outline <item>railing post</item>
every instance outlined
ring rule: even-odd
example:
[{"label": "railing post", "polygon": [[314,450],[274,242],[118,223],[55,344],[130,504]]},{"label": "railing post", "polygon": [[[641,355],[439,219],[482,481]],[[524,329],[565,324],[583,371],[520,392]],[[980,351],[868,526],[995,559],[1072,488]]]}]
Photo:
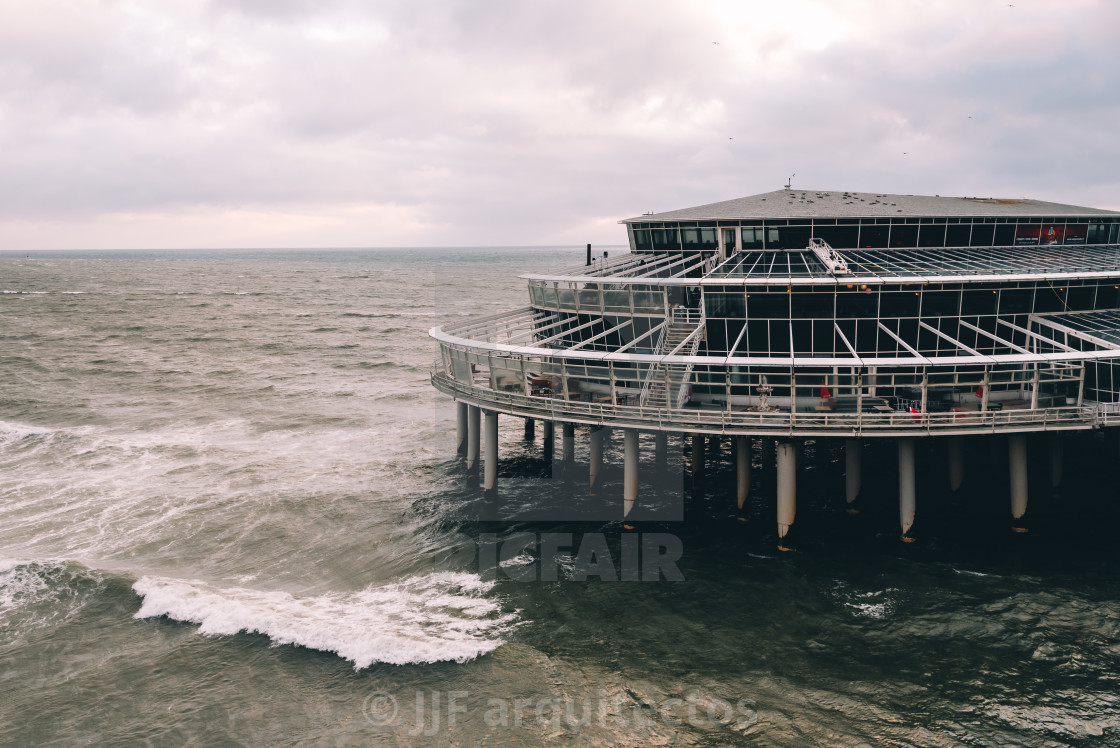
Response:
[{"label": "railing post", "polygon": [[1082,406],[1084,389],[1086,364],[1082,364],[1079,368],[1080,372],[1079,377],[1077,403],[1076,401],[1077,407]]}]

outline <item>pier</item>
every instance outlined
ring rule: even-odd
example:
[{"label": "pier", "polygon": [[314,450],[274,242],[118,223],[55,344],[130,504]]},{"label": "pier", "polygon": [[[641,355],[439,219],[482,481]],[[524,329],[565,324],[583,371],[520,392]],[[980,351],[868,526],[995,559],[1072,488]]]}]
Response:
[{"label": "pier", "polygon": [[836,490],[857,513],[866,441],[887,439],[897,444],[899,538],[908,542],[918,513],[915,446],[924,439],[944,441],[949,486],[960,488],[970,438],[995,434],[1007,442],[1009,528],[1024,533],[1029,504],[1027,435],[1052,433],[1047,458],[1053,485],[1062,480],[1062,433],[1120,427],[1120,213],[1032,200],[932,197],[826,191],[780,190],[762,195],[624,220],[631,251],[559,270],[525,276],[530,304],[508,312],[432,328],[440,350],[431,383],[458,402],[457,439],[468,473],[491,496],[498,494],[498,414],[542,422],[549,446],[559,424],[563,471],[574,471],[575,439],[588,439],[587,490],[599,492],[604,437],[619,431],[623,446],[623,484],[618,517],[627,518],[639,501],[640,433],[654,434],[655,463],[664,464],[668,435],[692,439],[693,477],[703,474],[705,438],[731,439],[737,478],[728,504],[741,510],[751,497],[751,439],[762,438],[776,487],[775,519],[780,544],[796,523],[798,451],[807,437],[844,449],[845,482]]}]

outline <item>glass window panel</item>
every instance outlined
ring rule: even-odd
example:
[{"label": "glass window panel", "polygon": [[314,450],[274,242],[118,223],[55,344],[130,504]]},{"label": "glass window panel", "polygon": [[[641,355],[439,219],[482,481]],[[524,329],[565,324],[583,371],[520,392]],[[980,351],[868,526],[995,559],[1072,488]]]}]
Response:
[{"label": "glass window panel", "polygon": [[971,224],[960,224],[958,225],[951,225],[947,227],[945,242],[945,246],[952,247],[962,247],[970,245]]},{"label": "glass window panel", "polygon": [[790,294],[784,293],[769,293],[761,294],[755,293],[746,298],[746,313],[751,319],[766,318],[788,318],[790,313]]},{"label": "glass window panel", "polygon": [[1000,292],[999,297],[999,314],[1006,315],[1028,313],[1033,309],[1034,288],[1022,288],[1020,289],[1005,289]]},{"label": "glass window panel", "polygon": [[919,246],[926,247],[941,247],[945,246],[946,225],[942,224],[932,224],[930,225],[922,225],[919,237]]},{"label": "glass window panel", "polygon": [[971,238],[969,242],[969,246],[992,246],[995,232],[995,225],[988,223],[974,224],[972,228]]},{"label": "glass window panel", "polygon": [[877,290],[867,288],[855,288],[850,292],[838,294],[836,298],[836,318],[872,318],[877,317],[879,297]]},{"label": "glass window panel", "polygon": [[990,315],[995,314],[999,295],[990,289],[965,290],[962,295],[962,316],[983,315]]},{"label": "glass window panel", "polygon": [[744,318],[746,314],[746,299],[742,293],[705,293],[704,297],[707,316],[721,318]]},{"label": "glass window panel", "polygon": [[1052,286],[1048,284],[1042,284],[1037,289],[1033,310],[1038,313],[1063,311],[1065,308],[1064,298],[1065,294],[1064,288],[1060,290],[1058,286]]},{"label": "glass window panel", "polygon": [[822,239],[835,248],[854,248],[859,246],[859,227],[850,225],[838,226],[814,226],[815,237]]},{"label": "glass window panel", "polygon": [[1082,311],[1092,309],[1094,301],[1095,290],[1095,286],[1075,286],[1069,288],[1066,302],[1067,308],[1071,311]]},{"label": "glass window panel", "polygon": [[794,318],[825,318],[832,319],[834,315],[834,296],[830,293],[799,293],[792,296],[791,303],[791,313]]},{"label": "glass window panel", "polygon": [[860,227],[859,242],[859,246],[865,248],[875,248],[888,247],[889,235],[889,226],[885,225],[864,225]]},{"label": "glass window panel", "polygon": [[922,316],[927,317],[958,316],[960,303],[960,291],[935,291],[923,293],[921,302]]},{"label": "glass window panel", "polygon": [[781,230],[782,236],[781,240],[785,249],[805,249],[808,245],[812,231],[810,226],[790,226]]},{"label": "glass window panel", "polygon": [[1110,283],[1105,283],[1099,289],[1097,294],[1096,305],[1096,309],[1115,309],[1120,307],[1120,284]]},{"label": "glass window panel", "polygon": [[895,248],[906,247],[917,247],[918,227],[910,225],[891,225],[890,246]]},{"label": "glass window panel", "polygon": [[993,246],[1011,246],[1015,244],[1016,226],[1007,224],[999,224],[995,226]]},{"label": "glass window panel", "polygon": [[882,293],[879,312],[880,318],[903,317],[916,317],[919,311],[920,299],[920,292],[912,291],[899,291]]},{"label": "glass window panel", "polygon": [[760,228],[743,227],[742,231],[743,249],[761,249],[763,246],[764,229]]},{"label": "glass window panel", "polygon": [[678,238],[678,231],[675,229],[656,229],[651,231],[653,246],[656,251],[675,252],[679,252],[681,249]]}]

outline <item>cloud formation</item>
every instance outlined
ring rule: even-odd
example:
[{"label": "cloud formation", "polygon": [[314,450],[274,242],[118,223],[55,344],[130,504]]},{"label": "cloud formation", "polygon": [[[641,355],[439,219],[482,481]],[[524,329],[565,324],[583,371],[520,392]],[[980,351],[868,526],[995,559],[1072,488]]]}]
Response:
[{"label": "cloud formation", "polygon": [[0,0],[0,249],[63,247],[391,246],[623,242],[617,219],[776,189],[795,172],[794,186],[911,193],[1022,196],[1120,209],[1115,122],[1120,60],[1111,50],[1120,8],[1102,0],[941,0],[922,4],[844,0],[572,3],[553,0],[444,0],[437,5],[400,1],[312,0],[100,0]]}]

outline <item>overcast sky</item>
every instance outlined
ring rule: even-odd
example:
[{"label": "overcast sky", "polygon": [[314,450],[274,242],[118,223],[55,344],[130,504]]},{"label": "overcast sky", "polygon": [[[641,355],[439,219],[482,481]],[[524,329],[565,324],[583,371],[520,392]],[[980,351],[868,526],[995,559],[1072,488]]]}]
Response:
[{"label": "overcast sky", "polygon": [[639,0],[0,0],[0,249],[62,248],[538,245],[625,242],[619,219],[779,189],[792,173],[794,187],[925,194],[1030,197],[1120,210],[1120,3],[1103,0],[770,0]]}]

